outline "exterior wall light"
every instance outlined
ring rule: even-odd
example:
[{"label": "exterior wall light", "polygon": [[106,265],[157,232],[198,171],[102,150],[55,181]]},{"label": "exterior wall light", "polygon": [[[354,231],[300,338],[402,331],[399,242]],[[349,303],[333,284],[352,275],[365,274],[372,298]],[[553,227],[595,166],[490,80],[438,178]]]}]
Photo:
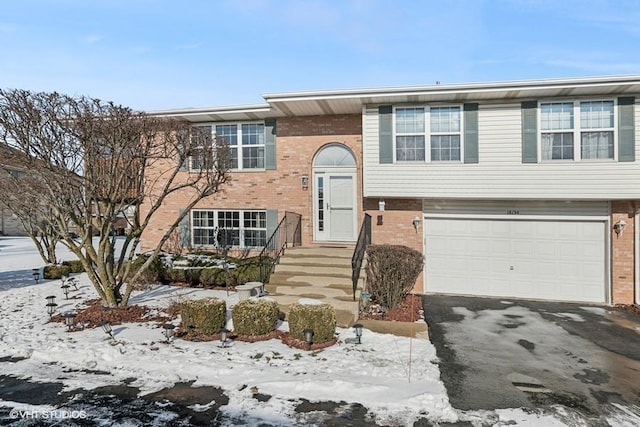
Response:
[{"label": "exterior wall light", "polygon": [[309,177],[307,174],[303,174],[301,178],[301,182],[302,188],[303,190],[307,190],[309,185]]},{"label": "exterior wall light", "polygon": [[627,223],[623,220],[619,220],[614,224],[613,228],[615,232],[617,235],[621,235],[626,227]]},{"label": "exterior wall light", "polygon": [[413,218],[412,223],[413,226],[416,232],[417,233],[419,225],[420,225],[421,221],[419,217],[417,216]]}]

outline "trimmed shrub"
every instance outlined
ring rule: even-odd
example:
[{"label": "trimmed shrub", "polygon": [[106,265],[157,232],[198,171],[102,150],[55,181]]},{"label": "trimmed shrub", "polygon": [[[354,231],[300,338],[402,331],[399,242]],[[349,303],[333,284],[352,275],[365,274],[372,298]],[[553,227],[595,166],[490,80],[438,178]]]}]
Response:
[{"label": "trimmed shrub", "polygon": [[275,330],[279,317],[279,310],[278,305],[275,301],[263,299],[250,299],[241,301],[234,306],[232,314],[234,329],[237,334],[248,336],[254,336],[267,335]]},{"label": "trimmed shrub", "polygon": [[64,266],[68,266],[70,269],[71,273],[80,273],[85,271],[85,270],[80,260],[73,260],[71,261],[66,261],[62,262],[63,267]]},{"label": "trimmed shrub", "polygon": [[[156,257],[145,271],[143,271],[136,281],[136,284],[147,284],[163,282],[166,268],[160,258]],[[138,255],[131,263],[131,269],[128,277],[133,277],[141,267],[148,259],[150,255]]]},{"label": "trimmed shrub", "polygon": [[183,301],[180,305],[180,309],[182,320],[182,324],[185,330],[206,335],[212,335],[218,333],[220,329],[224,327],[226,323],[226,305],[225,301],[217,298],[203,298],[205,299]]},{"label": "trimmed shrub", "polygon": [[314,333],[313,339],[313,343],[321,343],[329,341],[334,338],[336,325],[336,315],[334,307],[328,304],[313,305],[299,304],[293,304],[290,309],[288,318],[290,334],[295,338],[304,342],[304,330],[308,328],[313,329]]},{"label": "trimmed shrub", "polygon": [[216,268],[205,268],[201,270],[199,279],[202,286],[208,286],[212,287],[217,286],[225,286],[225,282],[226,274],[224,269]]},{"label": "trimmed shrub", "polygon": [[422,253],[408,247],[399,245],[371,245],[367,248],[366,285],[367,289],[371,294],[374,301],[389,309],[396,307],[400,304],[413,288],[416,280],[423,268],[424,260]]},{"label": "trimmed shrub", "polygon": [[49,265],[44,267],[43,272],[43,279],[60,279],[64,276],[69,276],[71,272],[71,268],[66,265]]}]

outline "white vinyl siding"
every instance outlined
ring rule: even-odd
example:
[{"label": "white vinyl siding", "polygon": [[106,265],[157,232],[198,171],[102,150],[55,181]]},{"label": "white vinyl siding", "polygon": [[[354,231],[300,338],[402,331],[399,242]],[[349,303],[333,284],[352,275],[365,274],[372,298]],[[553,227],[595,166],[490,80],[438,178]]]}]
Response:
[{"label": "white vinyl siding", "polygon": [[[522,163],[521,102],[508,103],[480,104],[478,114],[479,164],[467,164],[444,162],[431,162],[427,168],[424,163],[405,163],[379,164],[378,115],[377,106],[368,107],[363,113],[363,177],[364,197],[454,198],[515,199],[552,199],[565,200],[588,199],[594,200],[637,199],[640,179],[640,168],[636,162],[599,161]],[[635,124],[635,152],[640,154],[640,121],[636,105]]]}]

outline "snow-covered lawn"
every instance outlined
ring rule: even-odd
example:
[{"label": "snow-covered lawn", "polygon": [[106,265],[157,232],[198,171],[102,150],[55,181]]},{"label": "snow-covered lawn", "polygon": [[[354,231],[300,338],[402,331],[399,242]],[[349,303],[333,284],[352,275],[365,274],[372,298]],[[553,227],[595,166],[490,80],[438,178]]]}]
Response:
[{"label": "snow-covered lawn", "polygon": [[[445,388],[440,380],[434,346],[429,341],[364,331],[361,345],[345,344],[344,339],[354,337],[352,330],[338,329],[339,343],[316,353],[289,348],[278,340],[255,343],[236,342],[224,349],[216,342],[189,342],[177,339],[170,344],[163,342],[162,329],[156,323],[114,325],[114,341],[99,328],[69,333],[61,323],[49,323],[45,307],[47,295],[56,295],[59,313],[72,310],[96,295],[85,274],[79,275],[79,291],[72,292],[73,299],[65,300],[58,280],[46,281],[36,285],[31,275],[33,268],[42,267],[42,262],[28,238],[0,238],[0,358],[24,358],[20,361],[0,363],[0,373],[41,382],[60,382],[68,390],[119,384],[132,377],[142,393],[151,393],[179,382],[194,381],[194,385],[214,385],[224,389],[230,400],[220,410],[234,417],[283,425],[294,424],[293,403],[303,398],[312,401],[336,401],[357,402],[365,406],[374,417],[372,421],[385,425],[410,425],[420,417],[435,422],[456,422],[462,415],[450,406]],[[131,303],[161,308],[181,299],[211,296],[226,299],[228,308],[237,302],[236,293],[156,286],[134,295]],[[560,425],[555,419],[518,410],[507,410],[492,414],[493,420],[503,422],[513,421],[533,425]],[[255,390],[273,397],[266,402],[260,402],[252,397]],[[25,407],[17,402],[0,401],[0,406]],[[467,414],[462,419],[482,419],[482,413]],[[61,260],[74,258],[61,248]],[[278,326],[286,331],[287,323]]]}]

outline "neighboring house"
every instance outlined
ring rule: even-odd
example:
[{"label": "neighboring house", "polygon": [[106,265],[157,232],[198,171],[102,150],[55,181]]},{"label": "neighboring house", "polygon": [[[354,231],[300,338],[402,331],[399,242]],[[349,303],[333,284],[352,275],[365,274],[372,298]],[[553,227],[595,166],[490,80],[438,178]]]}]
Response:
[{"label": "neighboring house", "polygon": [[[189,214],[189,241],[193,247],[213,245],[212,230],[217,227],[237,229],[237,247],[260,247],[286,210],[302,214],[302,245],[354,243],[364,214],[373,216],[372,243],[404,244],[425,253],[425,269],[415,288],[416,292],[514,297],[600,303],[631,303],[640,300],[638,239],[640,196],[640,114],[636,105],[640,94],[640,76],[611,77],[288,93],[264,95],[265,104],[226,108],[171,110],[154,114],[181,117],[227,138],[237,156],[231,182],[223,192],[203,202]],[[149,246],[158,240],[165,220],[175,217],[184,203],[177,196],[166,202],[166,210],[144,237],[143,245]]]}]

